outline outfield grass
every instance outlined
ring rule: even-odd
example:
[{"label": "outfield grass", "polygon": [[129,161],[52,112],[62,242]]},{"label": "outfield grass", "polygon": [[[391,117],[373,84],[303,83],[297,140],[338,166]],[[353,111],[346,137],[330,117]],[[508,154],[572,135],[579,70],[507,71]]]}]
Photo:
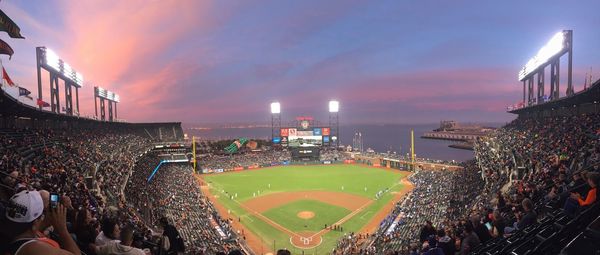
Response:
[{"label": "outfield grass", "polygon": [[[279,207],[271,209],[261,214],[276,222],[288,229],[295,232],[308,231],[313,232],[317,232],[323,229],[326,223],[329,226],[338,221],[351,212],[350,210],[329,204],[313,200],[298,200]],[[310,211],[316,214],[312,219],[302,219],[298,217],[294,217],[301,211]]]},{"label": "outfield grass", "polygon": [[[231,215],[225,215],[223,217],[240,218],[245,226],[262,239],[264,243],[268,245],[264,250],[270,250],[275,243],[276,249],[287,248],[296,254],[302,252],[290,245],[289,236],[247,212],[241,207],[240,203],[258,196],[276,192],[303,191],[312,191],[316,190],[342,192],[358,195],[374,200],[377,191],[389,188],[389,191],[342,225],[346,232],[358,232],[394,195],[390,193],[404,188],[398,182],[404,176],[398,171],[390,171],[359,165],[335,165],[287,166],[273,167],[255,170],[215,174],[203,176],[211,188],[211,193],[218,196],[219,202],[231,211]],[[315,249],[306,250],[304,254],[313,254],[317,248],[319,254],[326,254],[325,252],[335,247],[336,242],[344,233],[337,231],[331,231],[324,235],[322,244]],[[290,215],[278,217],[276,222],[291,230],[298,230],[296,212]],[[339,207],[330,205],[317,208],[325,214],[339,209]],[[273,216],[274,212],[269,212],[287,206],[284,205],[266,212]],[[237,194],[237,198],[230,199],[229,195]],[[305,226],[301,222],[300,229]]]}]

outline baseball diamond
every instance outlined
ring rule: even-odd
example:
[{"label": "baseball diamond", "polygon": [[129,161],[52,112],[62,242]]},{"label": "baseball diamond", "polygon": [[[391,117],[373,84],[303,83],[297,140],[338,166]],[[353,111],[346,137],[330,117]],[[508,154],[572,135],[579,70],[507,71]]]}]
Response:
[{"label": "baseball diamond", "polygon": [[234,227],[246,234],[248,243],[254,251],[288,249],[294,253],[317,254],[319,250],[328,251],[333,249],[338,239],[349,233],[366,233],[375,228],[390,209],[412,186],[404,179],[408,172],[355,164],[338,164],[332,165],[282,166],[234,172],[198,176],[199,183],[225,218],[233,219]]}]

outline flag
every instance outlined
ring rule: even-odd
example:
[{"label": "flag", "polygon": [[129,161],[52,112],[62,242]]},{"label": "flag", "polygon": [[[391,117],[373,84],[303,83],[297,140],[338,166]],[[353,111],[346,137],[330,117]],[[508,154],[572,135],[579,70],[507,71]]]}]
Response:
[{"label": "flag", "polygon": [[19,38],[24,39],[24,38],[20,33],[20,29],[17,24],[13,21],[1,10],[0,11],[0,31],[4,31],[8,33],[8,35],[12,38]]},{"label": "flag", "polygon": [[28,95],[32,94],[31,93],[31,92],[25,88],[19,86],[18,89],[19,87],[19,96],[25,96],[25,97],[30,99],[31,100],[32,100],[32,97]]},{"label": "flag", "polygon": [[37,105],[41,107],[49,107],[50,105],[49,103],[42,101],[44,100],[38,99],[37,100]]},{"label": "flag", "polygon": [[9,59],[11,59],[12,55],[14,54],[14,50],[12,49],[10,45],[9,45],[5,42],[2,40],[0,40],[0,54],[2,54],[9,55]]},{"label": "flag", "polygon": [[11,80],[6,71],[3,66],[2,69],[3,79],[6,80],[7,83],[11,86],[15,86],[14,82]]}]

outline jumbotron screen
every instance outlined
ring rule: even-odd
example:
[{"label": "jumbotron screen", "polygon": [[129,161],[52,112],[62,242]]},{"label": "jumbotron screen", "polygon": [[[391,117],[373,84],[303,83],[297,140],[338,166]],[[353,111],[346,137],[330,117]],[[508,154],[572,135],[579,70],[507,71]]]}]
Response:
[{"label": "jumbotron screen", "polygon": [[280,137],[275,137],[273,140],[274,143],[279,143],[283,146],[292,147],[319,147],[325,145],[329,145],[331,141],[331,131],[329,127],[323,127],[305,128],[299,127],[301,128],[281,128],[280,133]]}]

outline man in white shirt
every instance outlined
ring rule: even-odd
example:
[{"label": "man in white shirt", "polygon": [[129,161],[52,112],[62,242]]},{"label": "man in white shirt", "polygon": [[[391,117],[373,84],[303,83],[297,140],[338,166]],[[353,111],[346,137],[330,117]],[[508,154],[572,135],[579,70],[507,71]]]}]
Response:
[{"label": "man in white shirt", "polygon": [[102,230],[98,235],[95,240],[95,245],[98,246],[102,246],[112,242],[116,242],[116,243],[120,242],[118,239],[120,235],[120,228],[118,222],[113,218],[104,218],[101,226]]},{"label": "man in white shirt", "polygon": [[147,255],[143,250],[137,248],[131,247],[133,240],[133,228],[129,227],[125,227],[125,228],[121,230],[120,235],[121,241],[120,243],[114,242],[110,242],[105,245],[98,248],[97,253],[99,255]]}]

